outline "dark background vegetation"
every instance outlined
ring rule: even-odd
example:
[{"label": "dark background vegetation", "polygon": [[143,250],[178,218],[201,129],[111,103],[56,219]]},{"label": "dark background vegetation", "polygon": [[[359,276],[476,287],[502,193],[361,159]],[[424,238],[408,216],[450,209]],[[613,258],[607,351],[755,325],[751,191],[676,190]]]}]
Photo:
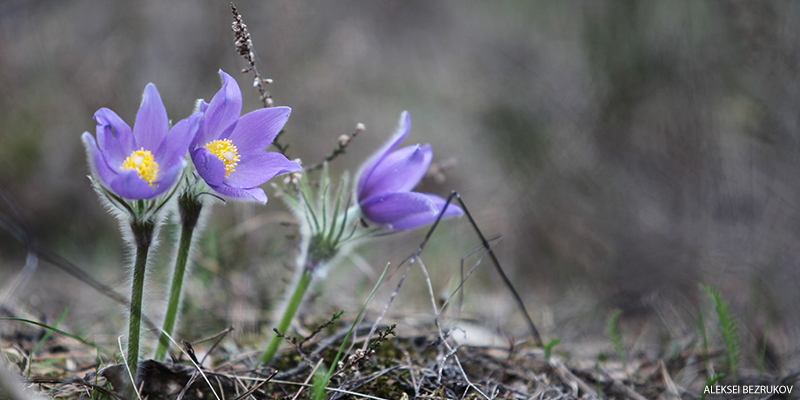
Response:
[{"label": "dark background vegetation", "polygon": [[[420,189],[445,195],[457,188],[487,235],[505,235],[497,251],[545,335],[579,343],[601,332],[604,319],[612,309],[621,308],[631,337],[646,337],[657,352],[670,340],[694,333],[698,311],[709,305],[696,286],[703,282],[721,290],[738,317],[744,341],[754,348],[764,334],[785,360],[797,359],[800,315],[800,177],[800,5],[793,2],[708,1],[604,2],[511,1],[305,2],[244,0],[236,2],[252,34],[262,74],[276,81],[270,88],[277,104],[294,108],[283,140],[291,144],[289,154],[313,164],[331,150],[338,136],[363,121],[368,129],[332,167],[334,171],[353,170],[389,135],[401,110],[408,109],[414,124],[408,143],[431,142],[437,162],[457,162],[442,182],[426,178]],[[245,65],[234,49],[229,4],[224,1],[5,1],[0,4],[0,182],[21,204],[38,239],[124,292],[123,246],[114,219],[103,210],[89,185],[80,133],[94,130],[93,112],[107,106],[132,124],[144,85],[155,82],[173,122],[189,116],[196,98],[210,99],[219,87],[218,68],[240,78],[247,112],[260,106],[250,78],[237,72]],[[266,185],[271,200],[266,207],[235,203],[214,207],[187,293],[193,304],[186,307],[187,336],[234,324],[254,332],[265,329],[266,312],[291,274],[294,229],[275,223],[290,218]],[[30,284],[14,298],[53,319],[68,301],[86,321],[119,319],[115,306],[103,307],[92,288],[43,263]],[[397,262],[415,250],[424,232],[414,232],[375,242],[333,271],[325,295],[340,307],[355,311],[372,284],[355,264],[377,271],[388,261]],[[488,265],[467,287],[466,310],[491,332],[499,328],[518,338],[526,335],[512,302]],[[426,260],[438,292],[451,291],[461,257],[478,244],[466,219],[446,223]],[[0,280],[14,277],[24,262],[24,250],[8,235],[0,234]],[[429,313],[427,302],[410,295],[395,309],[410,319],[416,311]],[[404,290],[427,293],[418,276]],[[116,329],[83,327],[84,331],[117,336]],[[162,282],[167,272],[157,266],[153,281]],[[160,260],[168,262],[171,246],[163,245]]]}]

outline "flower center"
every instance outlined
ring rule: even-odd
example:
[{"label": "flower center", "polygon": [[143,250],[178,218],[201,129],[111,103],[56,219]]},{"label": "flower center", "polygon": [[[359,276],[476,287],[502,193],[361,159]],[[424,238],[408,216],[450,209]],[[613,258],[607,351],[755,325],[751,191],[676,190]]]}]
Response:
[{"label": "flower center", "polygon": [[123,162],[121,169],[126,170],[136,170],[140,177],[144,180],[151,186],[156,179],[158,172],[158,165],[154,160],[154,158],[150,151],[145,150],[142,148],[139,150],[133,151],[129,157]]},{"label": "flower center", "polygon": [[237,164],[240,160],[240,156],[239,156],[236,148],[229,139],[224,139],[220,140],[216,140],[208,143],[204,147],[217,157],[224,163],[225,169],[225,176],[226,178],[234,171]]}]

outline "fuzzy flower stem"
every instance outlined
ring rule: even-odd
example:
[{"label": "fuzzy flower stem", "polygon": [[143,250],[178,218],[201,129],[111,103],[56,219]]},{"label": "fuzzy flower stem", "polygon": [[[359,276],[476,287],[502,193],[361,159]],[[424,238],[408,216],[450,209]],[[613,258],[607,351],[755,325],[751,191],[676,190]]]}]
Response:
[{"label": "fuzzy flower stem", "polygon": [[142,301],[148,252],[151,244],[155,227],[155,222],[151,220],[136,220],[130,224],[132,230],[136,247],[136,254],[133,269],[131,296],[131,303],[129,317],[128,348],[127,349],[127,363],[131,373],[135,380],[138,362],[139,350],[139,342],[142,308]]},{"label": "fuzzy flower stem", "polygon": [[168,305],[162,329],[166,334],[162,333],[156,351],[154,359],[159,360],[163,360],[166,355],[169,344],[169,339],[167,335],[172,335],[178,311],[182,287],[183,279],[191,248],[194,229],[196,227],[202,208],[202,202],[198,200],[197,196],[190,193],[184,193],[178,198],[179,211],[181,218],[182,227],[178,250],[170,290]]},{"label": "fuzzy flower stem", "polygon": [[[310,285],[312,278],[312,272],[308,269],[304,269],[288,302],[277,328],[278,331],[285,334],[306,292]],[[282,338],[275,333],[269,341],[266,349],[262,354],[259,360],[261,364],[267,364],[272,360],[278,349]]]}]

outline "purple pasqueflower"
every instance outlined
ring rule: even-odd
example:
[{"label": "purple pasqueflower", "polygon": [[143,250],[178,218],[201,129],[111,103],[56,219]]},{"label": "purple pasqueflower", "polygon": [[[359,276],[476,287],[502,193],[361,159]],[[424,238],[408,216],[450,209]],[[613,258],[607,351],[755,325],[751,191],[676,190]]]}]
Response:
[{"label": "purple pasqueflower", "polygon": [[[388,141],[365,162],[358,175],[356,190],[357,200],[362,213],[369,220],[395,230],[412,229],[434,222],[447,201],[439,196],[432,194],[412,192],[426,173],[432,161],[432,151],[429,144],[409,146],[393,151],[407,136],[411,128],[411,120],[407,111],[402,111],[396,131]],[[457,205],[451,204],[447,208],[444,217],[462,215],[463,211]]]},{"label": "purple pasqueflower", "polygon": [[215,94],[210,103],[200,102],[199,109],[204,114],[198,133],[190,147],[190,155],[198,173],[213,190],[226,197],[247,201],[266,203],[267,198],[263,190],[257,187],[277,175],[300,170],[300,165],[279,153],[265,151],[280,131],[288,119],[291,109],[287,107],[274,107],[255,110],[240,117],[242,106],[241,92],[237,83],[231,76],[220,70],[223,83],[222,88]]},{"label": "purple pasqueflower", "polygon": [[198,129],[200,118],[199,113],[177,123],[170,129],[166,110],[155,86],[149,82],[144,91],[142,103],[137,113],[133,129],[113,111],[107,108],[101,108],[93,116],[97,123],[96,132],[96,139],[88,132],[83,133],[82,138],[94,175],[99,177],[102,184],[121,197],[130,200],[150,199],[163,193],[174,185],[185,164],[184,156]]}]

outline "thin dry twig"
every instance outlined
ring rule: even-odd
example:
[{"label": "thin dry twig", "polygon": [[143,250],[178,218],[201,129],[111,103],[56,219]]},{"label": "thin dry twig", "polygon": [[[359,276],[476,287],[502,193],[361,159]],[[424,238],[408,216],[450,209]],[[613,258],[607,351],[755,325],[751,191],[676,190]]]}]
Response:
[{"label": "thin dry twig", "polygon": [[[230,4],[234,19],[232,26],[232,30],[235,36],[235,46],[237,51],[248,63],[249,67],[242,70],[242,73],[253,72],[254,76],[253,86],[256,87],[259,93],[259,98],[265,108],[272,107],[274,104],[271,94],[261,85],[272,83],[272,79],[266,78],[262,78],[256,67],[256,58],[253,43],[249,32],[246,25],[243,21],[242,16],[232,1]],[[280,153],[285,156],[289,145],[284,145],[280,143],[279,138],[284,133],[282,129],[275,138],[272,143]]]},{"label": "thin dry twig", "polygon": [[298,344],[297,338],[292,338],[287,336],[280,332],[277,328],[273,328],[273,332],[280,338],[285,339],[295,350],[303,359],[307,364],[312,364],[313,362],[309,357],[308,353],[302,348],[302,344]]},{"label": "thin dry twig", "polygon": [[435,294],[430,277],[422,259],[418,257],[417,260],[421,270],[422,270],[429,293],[433,310],[435,316],[434,320],[439,336],[440,342],[443,343],[448,350],[448,353],[441,360],[439,370],[438,382],[442,383],[441,378],[444,367],[447,362],[448,358],[452,356],[456,365],[461,373],[464,380],[467,383],[468,387],[473,389],[487,400],[491,398],[471,382],[471,381],[464,370],[456,353],[459,347],[457,345],[454,349],[449,343],[446,336],[442,331],[438,316],[439,316],[440,312],[437,307]]},{"label": "thin dry twig", "polygon": [[347,148],[352,142],[352,140],[365,130],[364,124],[358,123],[355,130],[349,136],[345,134],[341,135],[337,140],[337,146],[333,149],[332,153],[324,158],[322,162],[308,167],[304,170],[307,172],[312,172],[323,168],[324,164],[333,160],[345,153]]},{"label": "thin dry twig", "polygon": [[262,386],[271,381],[271,380],[278,372],[279,371],[275,370],[266,378],[255,385],[250,389],[249,389],[244,393],[235,398],[234,400],[242,400],[246,397],[249,396],[262,387]]},{"label": "thin dry twig", "polygon": [[201,339],[191,342],[192,345],[196,345],[207,341],[217,339],[209,350],[205,353],[203,357],[198,364],[203,365],[208,356],[209,356],[218,345],[225,337],[228,333],[234,330],[234,327],[229,327],[222,331],[210,337]]}]

